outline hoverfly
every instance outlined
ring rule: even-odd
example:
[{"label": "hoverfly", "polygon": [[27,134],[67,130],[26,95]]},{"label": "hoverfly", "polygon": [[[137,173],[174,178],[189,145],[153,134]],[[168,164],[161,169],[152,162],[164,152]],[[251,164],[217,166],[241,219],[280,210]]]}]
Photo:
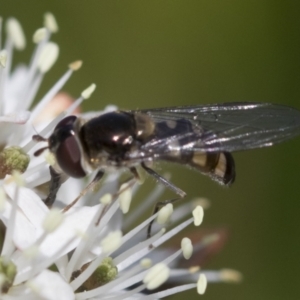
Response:
[{"label": "hoverfly", "polygon": [[[165,161],[189,166],[223,185],[229,185],[233,183],[235,178],[235,164],[231,152],[269,146],[292,138],[300,134],[300,112],[293,108],[281,105],[265,103],[235,103],[174,107],[129,111],[117,111],[105,113],[89,120],[85,121],[75,116],[68,116],[59,122],[48,139],[36,135],[32,138],[38,141],[47,141],[49,150],[54,154],[61,170],[69,176],[76,178],[84,177],[93,171],[97,171],[96,176],[92,182],[98,182],[107,170],[126,168],[132,172],[134,176],[139,177],[136,168],[139,165],[159,182],[172,190],[182,198],[186,193],[154,171],[148,164],[157,161]],[[45,203],[50,207],[55,200],[57,192],[61,184],[60,180],[61,174],[50,167],[51,176],[50,191]],[[38,155],[46,148],[42,148],[35,153]]]}]

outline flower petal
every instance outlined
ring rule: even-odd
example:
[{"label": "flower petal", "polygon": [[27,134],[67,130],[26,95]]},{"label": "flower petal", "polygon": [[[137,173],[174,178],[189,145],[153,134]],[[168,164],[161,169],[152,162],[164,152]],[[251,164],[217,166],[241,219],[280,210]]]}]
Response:
[{"label": "flower petal", "polygon": [[63,300],[67,299],[70,300],[75,299],[74,293],[69,284],[62,279],[62,278],[57,272],[53,272],[48,270],[44,270],[44,271],[34,278],[27,283],[27,286],[40,296],[40,299],[55,300]]}]

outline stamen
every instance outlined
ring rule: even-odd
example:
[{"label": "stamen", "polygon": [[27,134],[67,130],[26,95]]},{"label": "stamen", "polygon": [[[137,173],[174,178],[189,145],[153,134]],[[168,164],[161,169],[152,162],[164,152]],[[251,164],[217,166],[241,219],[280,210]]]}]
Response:
[{"label": "stamen", "polygon": [[197,284],[197,290],[198,294],[203,295],[205,292],[207,285],[207,280],[205,275],[204,274],[200,274]]},{"label": "stamen", "polygon": [[[74,251],[71,258],[70,259],[65,271],[65,277],[67,281],[69,281],[74,270],[78,269],[82,266],[84,255],[89,249],[90,243],[92,242],[91,237],[94,237],[95,222],[99,217],[103,211],[103,206],[99,205],[98,209],[93,218],[88,226],[88,227],[82,235],[81,233],[81,239],[78,245]],[[83,282],[88,278],[89,274],[88,274],[85,279],[84,277],[82,282]],[[92,270],[91,275],[92,273],[95,270]]]},{"label": "stamen", "polygon": [[0,50],[2,47],[2,38],[1,40],[2,34],[2,29],[3,19],[4,18],[0,17]]},{"label": "stamen", "polygon": [[98,228],[98,230],[102,230],[110,220],[115,214],[118,209],[119,209],[119,205],[118,201],[115,201],[115,198],[113,194],[112,197],[112,204],[108,206],[109,208],[102,217],[102,214],[99,219],[98,219],[96,224]]},{"label": "stamen", "polygon": [[224,270],[220,270],[220,274],[221,280],[225,282],[238,283],[242,281],[243,277],[243,275],[239,272],[235,270],[229,269],[222,269]]},{"label": "stamen", "polygon": [[2,187],[0,189],[0,212],[3,212],[5,207],[5,203],[7,199],[6,200],[6,195]]},{"label": "stamen", "polygon": [[[149,239],[144,242],[143,241],[144,245],[140,243],[139,242],[139,246],[137,249],[135,246],[130,249],[129,249],[121,255],[116,258],[115,259],[116,263],[121,262],[122,262],[122,267],[118,266],[119,270],[126,267],[126,262],[125,264],[121,261],[125,260],[124,261],[128,259],[129,262],[130,260],[130,256],[134,253],[136,254],[139,250],[144,249],[144,253],[136,255],[134,259],[135,261],[147,254],[149,245],[151,245],[152,242],[157,240],[158,238],[157,236],[156,238],[149,240]],[[134,228],[125,235],[123,236],[122,240],[123,244],[124,244],[132,238],[134,237],[155,218],[157,214],[155,214]],[[159,233],[158,231],[159,236],[163,235],[165,233],[165,229],[162,229]]]},{"label": "stamen", "polygon": [[195,207],[200,205],[205,211],[207,209],[210,208],[211,204],[209,200],[208,199],[203,197],[199,197],[199,198],[194,199],[192,202],[194,206]]},{"label": "stamen", "polygon": [[[9,257],[12,253],[14,249],[14,245],[13,240],[16,223],[16,218],[18,205],[19,197],[19,189],[18,185],[15,185],[15,188],[13,197],[12,206],[9,218],[9,221],[6,227],[6,233],[4,239],[3,247],[2,248],[1,255]],[[10,179],[10,180],[13,179],[13,175]]]},{"label": "stamen", "polygon": [[123,275],[118,278],[114,280],[103,286],[89,291],[85,291],[81,293],[77,293],[76,295],[76,299],[78,300],[89,299],[93,297],[96,297],[100,295],[105,295],[109,290],[118,288],[118,286],[122,284],[124,281],[128,281],[128,278],[132,278],[134,275],[140,271],[140,266],[135,266],[127,272],[122,274]]},{"label": "stamen", "polygon": [[55,33],[58,31],[58,25],[55,18],[53,14],[49,12],[48,12],[44,14],[44,24],[45,26],[50,32]]},{"label": "stamen", "polygon": [[[7,61],[7,50],[3,50],[1,51],[0,52],[0,115],[2,115],[5,110],[4,103],[5,105],[4,99],[4,95],[6,78],[8,74],[8,71],[6,67]],[[0,37],[1,40],[1,35]],[[1,34],[1,31],[0,33]]]},{"label": "stamen", "polygon": [[203,246],[207,246],[219,240],[220,239],[220,235],[216,233],[214,234],[212,234],[205,236],[201,242],[201,243]]},{"label": "stamen", "polygon": [[69,114],[73,113],[76,109],[76,108],[80,106],[83,101],[89,98],[93,91],[94,91],[96,87],[97,86],[92,84],[92,85],[82,92],[81,97],[80,97],[66,110],[67,114]]},{"label": "stamen", "polygon": [[143,300],[161,299],[167,297],[167,296],[176,295],[181,292],[185,291],[190,290],[196,287],[196,284],[192,283],[193,284],[188,284],[177,286],[176,287],[165,290],[160,291],[156,293],[151,294],[147,296],[143,296]]},{"label": "stamen", "polygon": [[[71,244],[75,241],[76,237],[72,238],[62,242],[62,245],[58,248],[56,252],[55,252],[49,257],[43,257],[45,258],[34,265],[34,269],[33,271],[30,267],[28,270],[28,268],[24,271],[17,274],[14,284],[19,284],[24,281],[27,280],[42,271],[46,269],[54,263],[56,262],[57,258],[57,257],[61,257],[65,252],[65,249]],[[25,261],[29,264],[31,262]]]},{"label": "stamen", "polygon": [[39,246],[37,245],[33,245],[29,247],[22,251],[22,255],[24,256],[27,261],[30,260],[31,260],[37,257],[39,253]]},{"label": "stamen", "polygon": [[119,198],[120,208],[124,214],[128,213],[130,207],[132,196],[132,190],[128,185],[127,183],[121,185],[120,190],[125,190],[120,194]]},{"label": "stamen", "polygon": [[151,245],[159,239],[165,233],[165,229],[164,228],[150,238],[140,243],[135,245],[115,258],[114,260],[118,268],[119,272],[120,272],[125,269],[129,266],[133,264],[134,262],[138,261],[143,257],[153,251],[154,247],[148,247]]},{"label": "stamen", "polygon": [[112,195],[110,193],[106,193],[108,194],[103,195],[100,200],[100,203],[104,204],[102,205],[107,205],[111,204],[112,200]]},{"label": "stamen", "polygon": [[187,260],[192,256],[193,252],[193,246],[190,239],[186,237],[182,239],[181,244],[181,250],[182,248],[184,258]]},{"label": "stamen", "polygon": [[50,233],[54,231],[59,227],[62,222],[64,218],[64,216],[59,209],[51,209],[47,215],[46,216],[42,224],[43,227],[46,232]]},{"label": "stamen", "polygon": [[22,187],[25,185],[25,181],[23,176],[22,175],[19,171],[13,171],[12,174],[12,178],[14,182],[15,182],[17,186]]},{"label": "stamen", "polygon": [[41,73],[43,74],[49,71],[56,61],[58,57],[59,51],[59,49],[58,45],[52,42],[48,42],[44,47],[41,52],[38,61],[38,67]]},{"label": "stamen", "polygon": [[96,84],[92,83],[94,84],[92,84],[81,93],[81,96],[85,99],[91,98],[90,97],[96,88]]},{"label": "stamen", "polygon": [[31,105],[34,99],[41,84],[43,78],[42,74],[38,71],[39,65],[40,55],[50,38],[50,32],[44,27],[36,30],[32,38],[33,42],[37,44],[30,61],[27,78],[26,79],[26,84],[24,84],[24,90],[23,92],[25,96],[23,106],[25,108],[29,108]]},{"label": "stamen", "polygon": [[146,179],[145,172],[142,168],[138,166],[137,168],[136,166],[136,170],[138,174],[138,182],[141,186],[145,181],[145,177]]},{"label": "stamen", "polygon": [[[55,84],[46,94],[34,108],[31,115],[31,120],[34,120],[37,116],[42,110],[48,102],[50,102],[57,93],[63,86],[66,83],[73,73],[73,69],[69,69]],[[61,113],[55,120],[54,123],[58,122],[60,117],[63,117],[61,116],[65,113]],[[42,130],[43,133],[40,134],[44,135],[48,132],[44,133]],[[53,128],[52,126],[51,130]],[[46,127],[49,128],[51,127]]]},{"label": "stamen", "polygon": [[143,281],[146,286],[148,290],[152,290],[157,288],[163,284],[165,282],[166,282],[169,277],[170,273],[170,269],[164,264],[163,263],[159,263],[157,264],[151,268],[144,278]]},{"label": "stamen", "polygon": [[47,34],[47,30],[44,26],[43,28],[40,28],[36,30],[33,36],[33,43],[37,44],[44,40],[46,38]]},{"label": "stamen", "polygon": [[141,266],[146,269],[151,267],[152,266],[152,262],[151,259],[147,258],[145,258],[141,260],[140,263]]},{"label": "stamen", "polygon": [[170,219],[171,216],[173,212],[173,205],[170,203],[168,203],[168,204],[161,208],[158,213],[157,219],[157,223],[161,225],[167,223]]},{"label": "stamen", "polygon": [[200,226],[203,220],[204,212],[202,207],[201,206],[197,206],[193,211],[194,223],[195,226]]},{"label": "stamen", "polygon": [[188,270],[190,274],[193,274],[199,271],[200,270],[200,266],[193,266],[188,269]]},{"label": "stamen", "polygon": [[191,218],[181,223],[177,226],[173,228],[173,229],[169,231],[160,238],[160,239],[153,243],[153,246],[156,247],[160,246],[162,244],[173,236],[180,232],[181,231],[193,222],[193,219]]},{"label": "stamen", "polygon": [[7,20],[6,26],[7,34],[11,39],[15,48],[18,50],[22,50],[24,49],[26,45],[26,41],[24,33],[20,24],[17,19],[13,18],[11,18]]},{"label": "stamen", "polygon": [[170,255],[160,262],[167,264],[168,265],[178,258],[182,253],[182,250],[180,249],[178,250],[171,255]]},{"label": "stamen", "polygon": [[122,243],[122,232],[120,231],[116,231],[108,234],[101,242],[101,246],[103,250],[104,253],[109,253],[113,252],[119,248]]},{"label": "stamen", "polygon": [[30,280],[26,282],[26,284],[27,288],[31,290],[34,294],[40,295],[41,289],[36,283]]},{"label": "stamen", "polygon": [[150,209],[154,202],[157,202],[157,200],[162,194],[164,190],[165,189],[163,185],[156,185],[155,187],[146,199],[141,203],[137,206],[132,209],[131,212],[130,218],[126,218],[123,223],[123,228],[128,229],[126,228],[130,228],[133,224],[134,220],[135,220],[146,211]]},{"label": "stamen", "polygon": [[80,69],[82,66],[82,61],[80,60],[76,60],[78,61],[75,61],[69,64],[69,69],[73,70],[71,71],[76,71]]},{"label": "stamen", "polygon": [[3,68],[5,68],[7,60],[7,51],[4,49],[0,51],[0,66]]}]

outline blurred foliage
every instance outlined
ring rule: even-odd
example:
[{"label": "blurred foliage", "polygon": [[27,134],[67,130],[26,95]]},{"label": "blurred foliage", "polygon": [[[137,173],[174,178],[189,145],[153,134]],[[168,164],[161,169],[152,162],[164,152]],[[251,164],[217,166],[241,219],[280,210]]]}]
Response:
[{"label": "blurred foliage", "polygon": [[[17,62],[27,59],[33,48],[30,42],[32,34],[36,28],[41,27],[43,12],[50,11],[55,14],[61,29],[53,38],[61,47],[60,60],[46,77],[38,98],[62,75],[68,63],[80,58],[84,60],[84,67],[70,80],[65,89],[75,97],[92,82],[97,83],[97,91],[83,106],[85,110],[98,110],[109,104],[115,104],[122,108],[134,109],[139,108],[233,101],[260,101],[280,103],[294,106],[300,109],[300,61],[299,57],[300,35],[299,1],[280,1],[256,0],[249,1],[159,0],[146,1],[136,0],[42,1],[2,1],[1,13],[4,18],[16,16],[23,24],[28,40],[28,50],[15,56]],[[209,285],[204,299],[290,299],[300,299],[300,287],[298,279],[300,244],[298,240],[300,234],[299,205],[300,139],[271,148],[236,154],[238,181],[229,189],[224,189],[195,172],[178,166],[162,165],[159,171],[168,170],[172,172],[172,181],[191,196],[205,196],[212,200],[212,208],[206,213],[204,227],[227,226],[231,236],[223,252],[216,257],[208,267],[214,268],[231,267],[243,272],[245,279],[241,285]],[[147,179],[147,189],[154,187],[153,180]],[[195,292],[189,292],[190,297],[196,296]]]}]

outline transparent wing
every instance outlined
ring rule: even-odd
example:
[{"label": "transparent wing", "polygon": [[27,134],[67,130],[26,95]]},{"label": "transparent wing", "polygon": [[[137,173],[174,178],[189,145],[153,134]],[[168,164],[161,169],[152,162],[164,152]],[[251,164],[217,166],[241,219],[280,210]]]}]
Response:
[{"label": "transparent wing", "polygon": [[292,138],[300,134],[300,112],[293,108],[281,105],[265,103],[235,103],[230,103],[195,106],[173,107],[158,109],[142,110],[138,112],[147,114],[153,119],[156,124],[162,124],[167,122],[174,121],[178,124],[183,124],[188,122],[191,126],[191,130],[180,130],[176,132],[173,130],[166,130],[165,135],[152,136],[154,137],[141,148],[145,151],[142,155],[146,153],[158,154],[168,150],[171,143],[177,142],[178,147],[188,150],[208,152],[218,152],[225,151],[230,152],[270,146]]}]

